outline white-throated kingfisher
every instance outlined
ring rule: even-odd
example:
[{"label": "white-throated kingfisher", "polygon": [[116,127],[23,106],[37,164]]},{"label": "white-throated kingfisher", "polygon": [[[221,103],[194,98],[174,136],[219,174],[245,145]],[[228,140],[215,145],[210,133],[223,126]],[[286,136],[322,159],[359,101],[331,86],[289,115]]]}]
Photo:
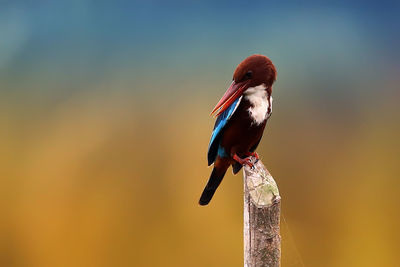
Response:
[{"label": "white-throated kingfisher", "polygon": [[217,118],[208,148],[208,165],[214,164],[211,175],[199,201],[199,205],[207,205],[210,201],[223,178],[228,168],[232,165],[233,173],[236,174],[246,164],[252,167],[250,156],[259,157],[255,151],[262,137],[266,123],[272,112],[272,86],[276,78],[276,70],[270,59],[262,55],[252,55],[240,63],[235,70],[232,83],[221,99],[214,108],[211,114],[216,114]]}]

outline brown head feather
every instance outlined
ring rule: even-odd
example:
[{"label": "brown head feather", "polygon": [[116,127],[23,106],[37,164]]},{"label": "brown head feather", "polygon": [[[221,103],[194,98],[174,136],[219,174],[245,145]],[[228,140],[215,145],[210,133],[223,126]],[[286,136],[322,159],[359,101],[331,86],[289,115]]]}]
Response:
[{"label": "brown head feather", "polygon": [[236,82],[243,82],[249,79],[249,83],[248,87],[254,87],[263,84],[265,84],[270,95],[272,89],[272,85],[276,79],[277,74],[276,69],[271,60],[265,56],[261,55],[253,55],[248,57],[239,64],[236,69],[233,76],[233,80]]}]

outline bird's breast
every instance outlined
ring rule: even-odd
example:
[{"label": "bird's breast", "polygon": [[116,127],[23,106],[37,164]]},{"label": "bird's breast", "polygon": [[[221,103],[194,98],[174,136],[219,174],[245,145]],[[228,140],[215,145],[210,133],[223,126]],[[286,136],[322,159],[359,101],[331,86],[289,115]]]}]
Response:
[{"label": "bird's breast", "polygon": [[269,118],[272,112],[272,98],[265,89],[265,85],[261,85],[259,86],[253,87],[246,90],[245,95],[245,99],[250,102],[250,107],[247,109],[253,124],[259,125]]}]

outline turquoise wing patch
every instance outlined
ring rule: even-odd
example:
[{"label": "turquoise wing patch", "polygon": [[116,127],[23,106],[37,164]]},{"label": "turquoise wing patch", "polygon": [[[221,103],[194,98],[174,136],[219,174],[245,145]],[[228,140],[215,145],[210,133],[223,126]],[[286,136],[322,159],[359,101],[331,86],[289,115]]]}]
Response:
[{"label": "turquoise wing patch", "polygon": [[212,133],[211,138],[208,149],[208,165],[210,165],[215,162],[216,157],[220,154],[221,157],[225,157],[228,155],[225,150],[221,147],[220,146],[220,141],[223,134],[223,132],[224,128],[240,103],[241,97],[237,99],[225,110],[225,111],[219,115],[214,126],[214,129]]}]

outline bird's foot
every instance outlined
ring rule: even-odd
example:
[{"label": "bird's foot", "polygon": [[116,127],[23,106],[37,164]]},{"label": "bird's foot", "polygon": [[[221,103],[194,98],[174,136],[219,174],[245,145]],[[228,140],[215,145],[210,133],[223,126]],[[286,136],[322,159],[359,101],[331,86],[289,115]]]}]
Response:
[{"label": "bird's foot", "polygon": [[252,161],[251,162],[251,157],[247,157],[243,159],[238,156],[236,153],[233,157],[233,159],[242,165],[242,166],[247,165],[252,169],[254,169],[254,165]]},{"label": "bird's foot", "polygon": [[244,154],[249,157],[251,156],[254,157],[258,160],[259,160],[259,156],[257,152],[248,152]]}]

